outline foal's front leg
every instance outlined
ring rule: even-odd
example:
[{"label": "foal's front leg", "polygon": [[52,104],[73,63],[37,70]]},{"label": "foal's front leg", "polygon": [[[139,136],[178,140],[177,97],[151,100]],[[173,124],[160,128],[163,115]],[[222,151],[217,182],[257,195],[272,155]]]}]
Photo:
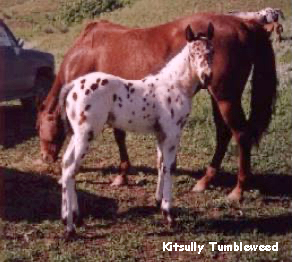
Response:
[{"label": "foal's front leg", "polygon": [[167,220],[170,225],[172,225],[174,221],[174,220],[171,213],[172,203],[172,176],[171,178],[172,167],[174,164],[176,160],[176,155],[177,149],[179,142],[179,138],[172,137],[165,139],[165,140],[162,144],[162,156],[163,160],[160,168],[162,184],[162,191],[163,189],[162,196],[161,209],[164,216]]},{"label": "foal's front leg", "polygon": [[156,200],[156,204],[157,208],[160,208],[162,202],[163,194],[163,183],[162,168],[163,160],[162,149],[159,143],[158,142],[157,149],[157,162],[158,176],[158,180],[157,185],[155,198]]}]

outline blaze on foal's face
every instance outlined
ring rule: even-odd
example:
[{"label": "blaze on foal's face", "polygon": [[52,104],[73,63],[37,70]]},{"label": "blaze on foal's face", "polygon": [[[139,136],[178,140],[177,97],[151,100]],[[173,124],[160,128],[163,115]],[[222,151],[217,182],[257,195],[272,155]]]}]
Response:
[{"label": "blaze on foal's face", "polygon": [[58,154],[60,150],[64,140],[65,136],[62,119],[59,114],[55,113],[50,114],[45,111],[41,111],[38,115],[38,121],[37,126],[38,124],[40,142],[41,154],[42,159],[47,162],[53,162],[57,160]]}]

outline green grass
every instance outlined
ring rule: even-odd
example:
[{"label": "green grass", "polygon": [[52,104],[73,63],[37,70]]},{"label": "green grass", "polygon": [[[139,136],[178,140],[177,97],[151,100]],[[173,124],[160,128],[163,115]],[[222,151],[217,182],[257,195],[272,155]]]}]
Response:
[{"label": "green grass", "polygon": [[[231,204],[224,198],[235,184],[237,168],[237,150],[234,142],[229,146],[220,174],[208,190],[201,194],[192,193],[191,189],[211,159],[215,148],[215,133],[209,97],[206,91],[202,91],[193,99],[193,110],[182,137],[178,158],[178,172],[173,176],[174,188],[174,203],[178,226],[172,229],[164,225],[161,215],[154,208],[154,194],[157,180],[155,140],[151,135],[128,134],[127,139],[128,148],[133,167],[129,179],[130,187],[110,188],[110,183],[117,174],[118,152],[111,129],[105,129],[103,133],[92,145],[77,179],[77,188],[81,208],[85,216],[85,226],[78,229],[79,238],[73,242],[65,243],[62,237],[64,227],[60,221],[61,188],[57,182],[59,177],[54,173],[55,167],[48,169],[34,161],[40,157],[38,139],[34,130],[34,121],[28,112],[23,112],[17,103],[0,106],[0,142],[0,175],[5,181],[6,219],[0,222],[0,261],[195,261],[291,261],[292,213],[291,201],[292,197],[291,179],[292,167],[291,159],[292,137],[292,113],[291,40],[287,40],[279,45],[275,44],[279,82],[277,103],[273,120],[259,147],[252,150],[252,168],[254,175],[251,179],[250,188],[245,194],[245,200],[238,204]],[[137,0],[132,6],[101,16],[105,18],[130,26],[148,26],[161,23],[182,15],[190,14],[194,10],[204,10],[225,11],[235,9],[259,9],[265,6],[282,7],[287,18],[284,24],[284,36],[291,37],[291,4],[287,1],[219,1],[213,0],[205,1]],[[84,25],[73,25],[66,34],[57,30],[50,34],[45,33],[43,29],[47,26],[45,14],[54,14],[58,7],[58,1],[40,3],[32,0],[4,1],[0,2],[2,10],[16,14],[8,22],[15,32],[40,48],[53,52],[56,56],[59,64],[64,54]],[[208,244],[209,240],[227,244],[241,241],[245,244],[279,244],[279,252],[212,252]],[[207,245],[200,255],[192,252],[162,252],[162,241],[174,241],[182,243],[196,242]],[[246,113],[249,113],[249,87],[243,96],[243,103]],[[30,27],[24,27],[20,22],[26,18]],[[35,14],[35,9],[42,12]]]}]

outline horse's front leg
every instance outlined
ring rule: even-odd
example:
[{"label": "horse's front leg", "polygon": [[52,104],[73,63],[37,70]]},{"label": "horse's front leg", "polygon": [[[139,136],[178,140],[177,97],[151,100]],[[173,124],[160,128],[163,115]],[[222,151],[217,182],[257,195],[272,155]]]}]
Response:
[{"label": "horse's front leg", "polygon": [[191,191],[198,192],[202,192],[207,189],[208,185],[213,179],[215,177],[221,166],[221,164],[227,150],[227,148],[232,136],[232,133],[230,129],[224,121],[217,104],[211,96],[212,101],[213,111],[214,120],[216,128],[216,149],[213,156],[212,160],[210,164],[207,168],[205,174],[202,178],[198,180],[196,184]]},{"label": "horse's front leg", "polygon": [[118,129],[114,129],[114,132],[115,140],[119,148],[120,159],[119,174],[119,175],[115,177],[114,181],[112,182],[111,186],[117,186],[126,185],[128,182],[127,178],[127,174],[129,170],[130,166],[130,163],[127,151],[126,142],[125,143],[126,133],[123,131]]}]

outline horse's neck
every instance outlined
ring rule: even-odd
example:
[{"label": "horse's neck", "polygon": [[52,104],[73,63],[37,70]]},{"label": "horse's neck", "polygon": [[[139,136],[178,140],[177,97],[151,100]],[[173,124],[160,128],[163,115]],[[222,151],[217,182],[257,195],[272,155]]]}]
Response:
[{"label": "horse's neck", "polygon": [[156,78],[160,78],[159,79],[171,81],[171,82],[176,81],[186,80],[186,79],[190,78],[191,73],[188,55],[189,57],[189,50],[187,44],[181,51],[181,52],[171,59],[166,65],[156,76]]}]

